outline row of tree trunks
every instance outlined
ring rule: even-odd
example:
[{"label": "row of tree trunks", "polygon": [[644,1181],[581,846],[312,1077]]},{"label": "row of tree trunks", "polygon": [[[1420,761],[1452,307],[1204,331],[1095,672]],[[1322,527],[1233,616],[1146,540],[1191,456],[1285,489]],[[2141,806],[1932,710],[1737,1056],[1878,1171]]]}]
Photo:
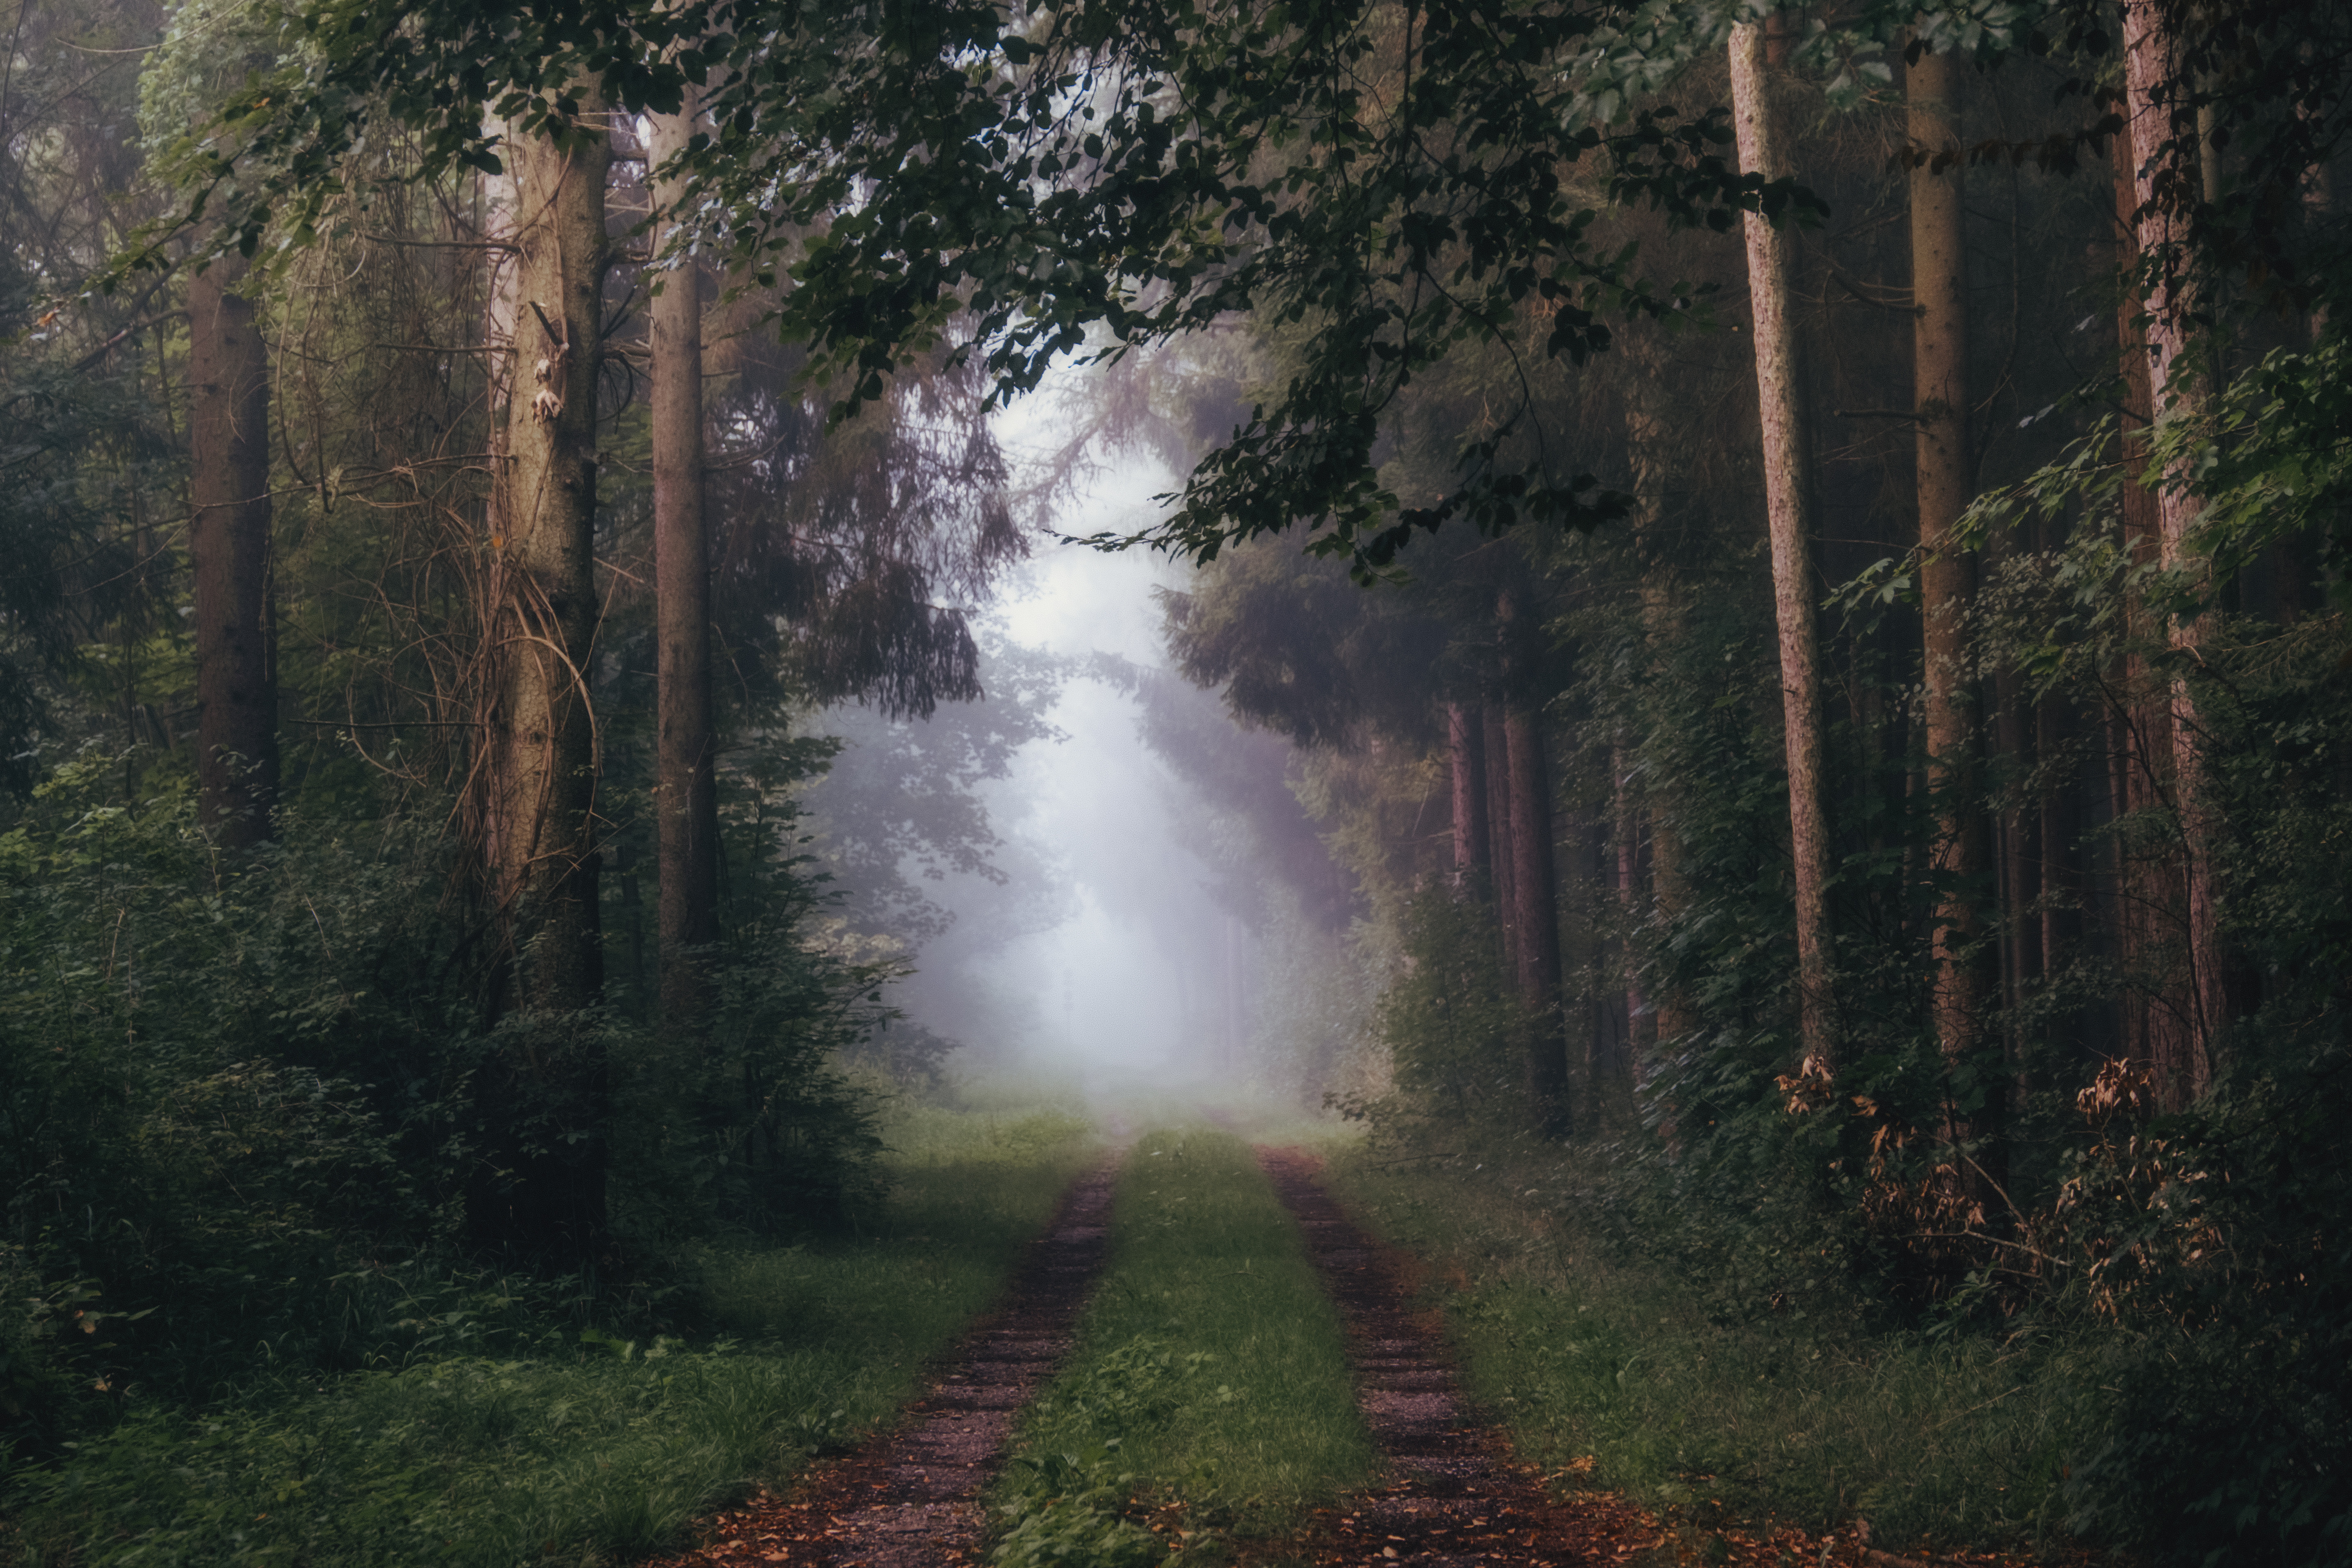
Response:
[{"label": "row of tree trunks", "polygon": [[1505,965],[1531,1023],[1520,1053],[1530,1128],[1544,1137],[1564,1136],[1572,1124],[1570,1064],[1562,971],[1551,774],[1543,728],[1528,676],[1538,632],[1517,589],[1506,587],[1496,600],[1502,663],[1497,700],[1472,704],[1457,700],[1447,706],[1454,884],[1464,897],[1492,895],[1504,945]]}]

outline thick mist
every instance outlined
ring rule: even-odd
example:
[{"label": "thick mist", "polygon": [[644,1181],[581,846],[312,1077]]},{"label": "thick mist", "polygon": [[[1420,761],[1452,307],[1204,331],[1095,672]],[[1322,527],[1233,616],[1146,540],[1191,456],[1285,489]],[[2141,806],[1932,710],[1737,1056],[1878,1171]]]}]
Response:
[{"label": "thick mist", "polygon": [[[894,726],[856,709],[822,713],[814,728],[844,739],[833,775],[809,793],[818,848],[848,894],[849,924],[892,925],[898,956],[915,970],[887,991],[912,1027],[960,1046],[946,1060],[951,1075],[1006,1071],[1046,1079],[1098,1099],[1142,1092],[1227,1095],[1245,1086],[1262,952],[1245,907],[1264,903],[1204,851],[1211,809],[1147,737],[1141,687],[1170,692],[1157,591],[1183,586],[1185,571],[1146,551],[1108,554],[1045,538],[977,624],[988,698]],[[852,866],[835,824],[872,802],[852,793],[907,790],[906,821],[944,824],[938,791],[910,781],[949,751],[964,759],[963,795],[982,816],[938,827],[963,837],[945,853],[936,844],[903,846],[894,858],[897,884],[886,897],[876,886],[888,876],[872,855]],[[1174,477],[1154,464],[1125,463],[1098,474],[1051,517],[1054,532],[1132,531],[1151,521],[1153,495],[1173,488]],[[947,739],[977,730],[1005,744],[984,777],[973,758],[990,743]],[[1236,749],[1258,739],[1204,711]],[[1210,710],[1215,699],[1184,688],[1183,699]]]}]

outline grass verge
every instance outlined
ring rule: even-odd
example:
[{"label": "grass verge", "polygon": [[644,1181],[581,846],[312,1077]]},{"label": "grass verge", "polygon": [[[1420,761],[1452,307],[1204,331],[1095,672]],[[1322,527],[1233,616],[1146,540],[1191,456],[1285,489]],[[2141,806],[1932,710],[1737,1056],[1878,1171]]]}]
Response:
[{"label": "grass verge", "polygon": [[923,1110],[893,1128],[895,1191],[877,1233],[840,1243],[710,1253],[698,1260],[705,1307],[719,1333],[698,1343],[524,1326],[470,1353],[435,1353],[401,1367],[315,1384],[262,1383],[205,1410],[133,1405],[121,1423],[55,1469],[21,1474],[0,1485],[14,1527],[0,1526],[0,1562],[93,1568],[221,1563],[306,1565],[600,1563],[646,1552],[674,1540],[685,1522],[760,1481],[785,1478],[814,1450],[845,1442],[893,1413],[912,1390],[922,1365],[993,1300],[1016,1253],[1092,1152],[1087,1122],[1062,1111],[975,1115]]},{"label": "grass verge", "polygon": [[1731,1323],[1709,1317],[1690,1288],[1662,1268],[1612,1256],[1543,1197],[1558,1173],[1490,1163],[1475,1173],[1439,1163],[1392,1172],[1348,1147],[1335,1149],[1327,1178],[1360,1225],[1426,1263],[1473,1396],[1506,1422],[1522,1460],[1689,1521],[1776,1518],[1819,1531],[1864,1519],[1883,1545],[2011,1547],[2052,1542],[2060,1515],[2061,1459],[2083,1405],[2063,1347],[1867,1331],[1853,1321],[1765,1317]]},{"label": "grass verge", "polygon": [[1297,1232],[1243,1141],[1226,1132],[1189,1129],[1149,1133],[1135,1144],[1118,1180],[1111,1262],[1079,1326],[1076,1352],[1024,1416],[1006,1473],[991,1495],[1004,1528],[993,1558],[1003,1568],[1066,1562],[1104,1568],[1160,1563],[1177,1543],[1186,1563],[1217,1561],[1224,1539],[1284,1534],[1311,1509],[1368,1481],[1378,1457],[1355,1405],[1341,1321],[1304,1255]]}]

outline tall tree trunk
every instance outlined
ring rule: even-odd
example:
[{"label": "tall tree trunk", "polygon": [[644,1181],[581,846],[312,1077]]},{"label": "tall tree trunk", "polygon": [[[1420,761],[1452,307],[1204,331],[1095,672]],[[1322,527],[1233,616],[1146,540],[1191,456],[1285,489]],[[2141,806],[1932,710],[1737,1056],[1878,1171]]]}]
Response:
[{"label": "tall tree trunk", "polygon": [[1505,648],[1505,730],[1507,746],[1511,851],[1518,991],[1531,1021],[1526,1050],[1525,1084],[1532,1126],[1545,1137],[1564,1136],[1571,1123],[1552,821],[1549,770],[1531,668],[1535,632],[1517,589],[1507,588],[1498,595],[1497,611]]},{"label": "tall tree trunk", "polygon": [[[2145,699],[2150,677],[2143,656],[2128,653],[2116,684],[2124,696],[2107,715],[2111,763],[2110,813],[2115,819],[2129,818],[2133,826],[2115,837],[2114,930],[2125,983],[2118,1003],[2117,1028],[2124,1056],[2153,1074],[2179,1055],[2175,930],[2179,902],[2174,856],[2151,845],[2147,824],[2154,813],[2168,808],[2173,759],[2167,707]],[[2127,289],[2118,304],[2117,325],[2124,384],[2122,458],[2126,472],[2119,500],[2126,552],[2133,568],[2149,567],[2158,558],[2160,522],[2156,493],[2137,481],[2147,458],[2147,429],[2152,418],[2149,367],[2139,302]],[[2138,268],[2137,160],[2132,130],[2127,124],[2114,148],[2118,271],[2128,279]],[[2135,588],[2128,612],[2132,641],[2147,640],[2147,611]]]},{"label": "tall tree trunk", "polygon": [[[1822,794],[1820,684],[1811,574],[1807,542],[1811,531],[1808,467],[1790,309],[1790,237],[1753,211],[1744,220],[1781,677],[1794,887],[1800,1038],[1805,1054],[1826,1068],[1834,1067],[1833,1013],[1826,906],[1829,844]],[[1744,21],[1732,28],[1730,54],[1735,121],[1741,167],[1776,179],[1783,173],[1765,79],[1765,37],[1759,25]]]},{"label": "tall tree trunk", "polygon": [[1480,707],[1490,847],[1489,867],[1496,923],[1501,935],[1505,968],[1516,976],[1519,963],[1518,926],[1515,870],[1517,861],[1510,793],[1509,749],[1504,717],[1500,686]]},{"label": "tall tree trunk", "polygon": [[[2179,253],[2175,216],[2158,202],[2158,185],[2170,163],[2197,154],[2174,137],[2168,96],[2180,89],[2178,61],[2164,12],[2154,0],[2127,0],[2123,11],[2127,113],[2135,150],[2136,237],[2142,258],[2155,261],[2157,274],[2145,300],[2145,346],[2152,413],[2158,418],[2192,408],[2204,395],[2187,335],[2189,258]],[[2180,1048],[2158,1060],[2156,1090],[2160,1103],[2174,1110],[2201,1094],[2210,1081],[2212,1039],[2224,1022],[2225,993],[2212,848],[2217,827],[2206,805],[2200,724],[2194,690],[2178,673],[2170,679],[2166,716],[2172,748],[2174,806],[2183,846],[2188,980]],[[2189,536],[2199,509],[2184,471],[2168,472],[2157,493],[2159,562],[2166,570],[2188,574],[2201,590],[2210,571],[2189,549]],[[2193,656],[2205,633],[2202,616],[2176,620],[2167,634],[2174,651]]]},{"label": "tall tree trunk", "polygon": [[1478,896],[1490,881],[1491,851],[1481,706],[1455,701],[1446,704],[1451,773],[1454,879],[1465,896]]},{"label": "tall tree trunk", "polygon": [[269,836],[278,791],[277,700],[270,588],[269,368],[250,299],[235,290],[247,271],[242,258],[223,258],[190,282],[191,499],[197,717],[198,817],[225,848],[239,848]]},{"label": "tall tree trunk", "polygon": [[[708,531],[706,520],[700,265],[688,257],[669,272],[649,309],[652,364],[651,424],[656,586],[658,746],[659,911],[662,1012],[666,1028],[695,1033],[705,1006],[703,951],[718,941],[719,825],[716,800]],[[649,155],[656,167],[683,152],[693,133],[698,95],[690,85],[680,114],[652,116]],[[684,198],[678,183],[659,181],[654,195],[666,221]],[[667,220],[656,232],[666,244],[679,231]]]},{"label": "tall tree trunk", "polygon": [[598,107],[588,108],[569,147],[510,126],[505,147],[512,255],[505,285],[512,302],[502,449],[498,455],[491,521],[499,571],[491,633],[499,658],[499,690],[490,739],[487,847],[509,969],[503,1002],[519,1011],[497,1173],[475,1195],[474,1224],[486,1239],[535,1252],[580,1258],[594,1246],[604,1223],[603,1137],[607,1078],[600,1041],[583,1015],[600,996],[602,974],[595,800],[598,747],[588,685],[598,613],[593,572],[595,398],[606,257],[605,188],[610,154]]},{"label": "tall tree trunk", "polygon": [[[1983,1022],[1985,993],[1978,888],[1987,866],[1986,825],[1976,800],[1979,717],[1968,647],[1968,618],[1974,594],[1974,563],[1957,539],[1956,527],[1972,489],[1969,448],[1968,325],[1958,97],[1961,76],[1949,55],[1924,54],[1907,72],[1914,349],[1916,504],[1921,576],[1927,782],[1937,826],[1930,871],[1938,888],[1929,936],[1936,974],[1933,1010],[1938,1047],[1947,1062],[1957,1064],[1973,1049]],[[1936,162],[1949,152],[1955,162],[1939,172]]]},{"label": "tall tree trunk", "polygon": [[[1650,345],[1637,339],[1626,346],[1633,374],[1628,379],[1626,411],[1628,450],[1638,498],[1632,522],[1641,576],[1639,590],[1643,633],[1654,668],[1658,651],[1675,647],[1683,637],[1684,615],[1673,567],[1658,533],[1675,430],[1661,393],[1667,367]],[[1675,808],[1676,782],[1652,769],[1643,782],[1640,816],[1622,814],[1629,833],[1647,830],[1650,915],[1654,924],[1663,927],[1687,904]],[[1640,997],[1629,980],[1628,1014],[1636,1019],[1634,1049],[1641,1052],[1686,1031],[1692,1022],[1679,994],[1669,986]],[[1620,771],[1621,790],[1627,781],[1627,772]]]}]

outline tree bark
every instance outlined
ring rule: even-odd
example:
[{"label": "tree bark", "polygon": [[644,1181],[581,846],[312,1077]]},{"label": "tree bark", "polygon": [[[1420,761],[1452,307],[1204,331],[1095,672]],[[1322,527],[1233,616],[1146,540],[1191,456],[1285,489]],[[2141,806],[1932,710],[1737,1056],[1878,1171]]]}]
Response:
[{"label": "tree bark", "polygon": [[268,364],[251,300],[236,289],[247,271],[243,258],[222,258],[190,282],[191,523],[197,710],[198,818],[224,848],[239,849],[270,836],[278,792],[277,698],[269,584],[271,524]]},{"label": "tree bark", "polygon": [[[706,516],[700,265],[689,257],[671,269],[649,308],[652,384],[651,425],[656,584],[658,752],[659,916],[662,1015],[666,1029],[695,1033],[705,1008],[705,952],[719,940],[719,844],[711,674],[709,542]],[[679,114],[652,116],[649,158],[656,166],[683,152],[693,133],[698,95],[690,85]],[[684,196],[677,183],[657,180],[654,198],[664,219],[656,237],[665,245],[678,233],[668,218]]]},{"label": "tree bark", "polygon": [[[2174,163],[2197,155],[2176,138],[2168,97],[2178,87],[2179,66],[2163,12],[2152,0],[2129,0],[2123,9],[2127,120],[2134,147],[2135,236],[2142,260],[2157,264],[2143,313],[2151,414],[2158,418],[2191,410],[2204,396],[2187,334],[2189,260],[2179,254],[2174,214],[2159,197],[2159,184]],[[2188,970],[2179,1049],[2158,1057],[2155,1089],[2160,1104],[2175,1110],[2200,1095],[2210,1083],[2212,1041],[2224,1021],[2225,990],[2211,847],[2218,826],[2206,808],[2200,717],[2195,694],[2183,675],[2170,676],[2164,721],[2171,741],[2174,809],[2182,842]],[[2186,574],[2201,591],[2210,572],[2189,547],[2189,535],[2200,508],[2185,471],[2175,468],[2157,489],[2158,560],[2166,571]],[[2179,618],[2168,629],[2168,641],[2181,663],[2194,658],[2204,635],[2203,616]]]},{"label": "tree bark", "polygon": [[1517,590],[1507,588],[1498,596],[1497,613],[1505,641],[1505,730],[1507,749],[1513,895],[1517,937],[1517,972],[1520,999],[1530,1016],[1524,1079],[1532,1125],[1543,1137],[1563,1137],[1571,1124],[1549,763],[1529,667],[1533,631]]},{"label": "tree bark", "polygon": [[1930,871],[1938,890],[1929,934],[1936,980],[1933,1007],[1937,1045],[1947,1062],[1958,1062],[1973,1048],[1983,1022],[1985,994],[1977,889],[1987,866],[1985,822],[1975,800],[1979,741],[1975,684],[1969,666],[1968,619],[1974,595],[1974,563],[1960,546],[1955,529],[1973,490],[1969,457],[1968,318],[1960,170],[1955,165],[1937,171],[1935,159],[1960,147],[1958,96],[1961,76],[1949,55],[1925,54],[1909,67],[1907,79],[1912,267],[1917,526],[1921,565],[1927,784],[1937,826]]},{"label": "tree bark", "polygon": [[1490,845],[1489,867],[1493,881],[1492,893],[1506,970],[1516,975],[1519,962],[1516,877],[1517,853],[1510,802],[1509,749],[1499,688],[1494,698],[1480,705]]},{"label": "tree bark", "polygon": [[[1828,838],[1822,795],[1820,684],[1811,574],[1807,543],[1811,530],[1808,466],[1790,310],[1790,237],[1759,213],[1744,216],[1782,691],[1792,855],[1800,1041],[1806,1055],[1828,1068],[1834,1067],[1833,1009],[1827,925]],[[1745,21],[1732,28],[1730,53],[1735,121],[1741,168],[1778,178],[1782,169],[1766,88],[1763,30]]]},{"label": "tree bark", "polygon": [[1491,856],[1482,715],[1479,705],[1455,702],[1446,704],[1451,773],[1454,878],[1457,888],[1472,897],[1485,889],[1489,881]]},{"label": "tree bark", "polygon": [[519,1014],[492,1154],[500,1168],[479,1182],[470,1202],[478,1235],[500,1246],[576,1259],[589,1255],[604,1228],[605,1067],[600,1037],[584,1014],[602,992],[602,948],[598,912],[597,740],[588,683],[599,609],[593,577],[595,396],[606,258],[605,185],[611,153],[593,103],[575,124],[569,146],[509,127],[504,149],[512,256],[502,286],[511,301],[502,447],[497,457],[490,522],[497,573],[490,632],[498,663],[498,691],[489,736],[486,850],[508,966],[500,1006]]}]

